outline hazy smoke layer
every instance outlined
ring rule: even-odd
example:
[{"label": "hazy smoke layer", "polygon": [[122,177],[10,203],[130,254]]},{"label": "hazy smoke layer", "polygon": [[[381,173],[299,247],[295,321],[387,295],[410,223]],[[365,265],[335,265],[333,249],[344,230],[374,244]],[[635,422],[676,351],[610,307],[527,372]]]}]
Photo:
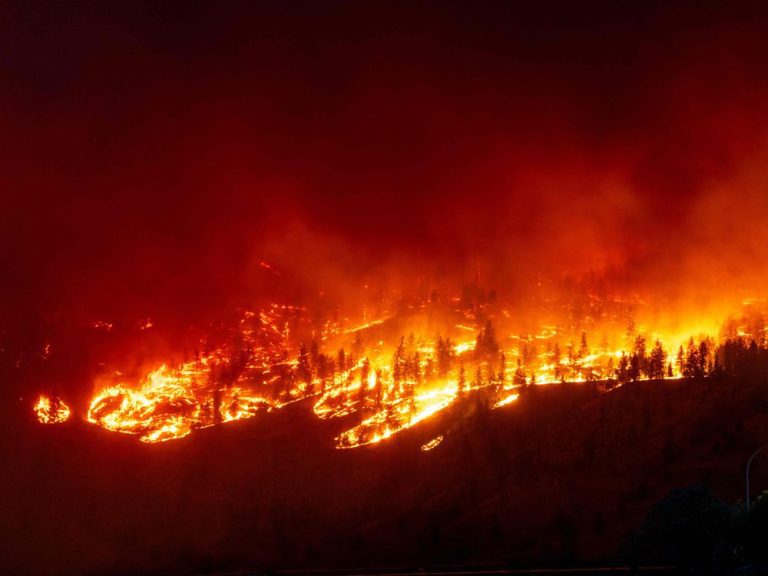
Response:
[{"label": "hazy smoke layer", "polygon": [[765,189],[767,64],[760,7],[704,8],[699,4],[576,7],[569,2],[546,11],[503,3],[459,8],[442,2],[408,7],[247,5],[239,11],[189,6],[169,14],[153,4],[39,11],[9,3],[0,10],[0,62],[4,88],[0,95],[1,167],[0,255],[8,318],[66,310],[99,315],[167,314],[192,319],[274,289],[274,275],[259,263],[266,260],[290,280],[290,296],[298,298],[320,289],[344,290],[365,281],[408,277],[471,279],[479,261],[487,281],[513,293],[534,285],[541,276],[597,274],[617,288],[692,306],[752,292],[765,280],[767,197]]}]

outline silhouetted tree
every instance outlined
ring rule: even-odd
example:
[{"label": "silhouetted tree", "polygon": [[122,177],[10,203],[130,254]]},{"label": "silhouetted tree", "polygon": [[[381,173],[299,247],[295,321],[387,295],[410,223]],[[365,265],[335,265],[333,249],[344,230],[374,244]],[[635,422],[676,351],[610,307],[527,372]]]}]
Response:
[{"label": "silhouetted tree", "polygon": [[642,375],[648,376],[648,361],[646,343],[646,338],[642,335],[637,335],[633,347],[633,351],[630,360],[630,376],[633,381],[638,380]]},{"label": "silhouetted tree", "polygon": [[582,360],[589,356],[590,351],[588,346],[586,332],[582,331],[580,342],[578,350],[578,359]]},{"label": "silhouetted tree", "polygon": [[506,356],[503,351],[499,355],[499,370],[497,380],[497,387],[500,389],[505,386],[506,374]]},{"label": "silhouetted tree", "polygon": [[522,366],[520,359],[518,357],[517,362],[517,366],[513,376],[513,384],[517,386],[524,387],[526,384],[526,377],[525,372]]},{"label": "silhouetted tree", "polygon": [[304,383],[307,388],[311,387],[312,377],[310,362],[310,358],[306,346],[302,343],[299,348],[298,357],[297,375],[299,380]]},{"label": "silhouetted tree", "polygon": [[221,424],[223,420],[221,410],[222,400],[221,389],[217,386],[213,393],[213,417],[215,425]]},{"label": "silhouetted tree", "polygon": [[399,390],[401,383],[405,376],[406,368],[405,341],[403,336],[401,337],[392,362],[392,371],[394,387],[396,391]]},{"label": "silhouetted tree", "polygon": [[324,375],[321,380],[321,393],[325,393],[329,385],[334,385],[336,381],[336,364],[334,360],[331,356],[321,355],[322,358],[324,358],[325,368]]},{"label": "silhouetted tree", "polygon": [[705,374],[703,367],[704,365],[700,355],[700,349],[695,344],[693,338],[691,338],[688,343],[684,358],[682,369],[682,376],[689,378],[702,378]]},{"label": "silhouetted tree", "polygon": [[319,348],[317,340],[313,338],[311,342],[310,351],[310,362],[313,370],[316,372],[318,369],[320,353],[319,352]]},{"label": "silhouetted tree", "polygon": [[499,345],[496,336],[495,330],[490,320],[488,320],[477,336],[475,352],[477,357],[482,359],[495,358],[499,351]]},{"label": "silhouetted tree", "polygon": [[367,397],[368,389],[368,380],[370,372],[370,363],[367,357],[363,361],[360,371],[360,386],[358,396],[358,401],[364,406]]},{"label": "silhouetted tree", "polygon": [[337,353],[337,358],[336,365],[339,371],[343,372],[347,370],[347,360],[345,352],[343,348],[340,348]]},{"label": "silhouetted tree", "polygon": [[561,352],[559,342],[555,342],[553,349],[552,348],[551,360],[554,366],[554,376],[556,380],[563,380],[564,376],[561,364]]},{"label": "silhouetted tree", "polygon": [[407,377],[418,385],[421,383],[422,377],[420,354],[417,350],[411,354],[407,360],[406,367],[407,365]]},{"label": "silhouetted tree", "polygon": [[652,379],[660,380],[665,378],[666,357],[666,353],[664,350],[660,341],[656,340],[654,347],[651,352],[648,362],[648,377]]},{"label": "silhouetted tree", "polygon": [[382,405],[383,399],[383,384],[382,373],[380,369],[377,369],[375,373],[374,394],[373,393],[374,400],[374,404],[376,411],[380,410]]},{"label": "silhouetted tree", "polygon": [[578,361],[576,357],[576,352],[575,352],[573,343],[569,342],[567,346],[567,366],[570,377],[577,369],[578,367]]},{"label": "silhouetted tree", "polygon": [[699,361],[698,372],[702,377],[710,375],[713,368],[711,355],[712,347],[709,339],[704,339],[699,344],[698,359]]},{"label": "silhouetted tree", "polygon": [[445,377],[451,369],[453,361],[455,357],[455,352],[451,339],[439,337],[437,343],[437,358],[438,376]]},{"label": "silhouetted tree", "polygon": [[536,350],[535,346],[529,343],[525,340],[521,340],[522,344],[520,351],[520,355],[524,367],[530,367],[533,363],[535,359],[536,355]]},{"label": "silhouetted tree", "polygon": [[[322,388],[326,385],[326,381],[330,372],[330,368],[329,361],[328,357],[324,354],[318,354],[316,358],[315,373],[320,382]],[[310,392],[314,392],[314,383],[311,387]]]},{"label": "silhouetted tree", "polygon": [[478,388],[482,387],[483,385],[483,381],[482,368],[479,364],[476,369],[475,374],[473,381],[473,387]]},{"label": "silhouetted tree", "polygon": [[434,379],[435,371],[435,364],[434,360],[430,357],[428,357],[425,363],[424,372],[423,374],[424,380],[428,382]]},{"label": "silhouetted tree", "polygon": [[629,360],[624,352],[622,352],[616,371],[616,379],[619,384],[625,384],[630,381],[630,365]]}]

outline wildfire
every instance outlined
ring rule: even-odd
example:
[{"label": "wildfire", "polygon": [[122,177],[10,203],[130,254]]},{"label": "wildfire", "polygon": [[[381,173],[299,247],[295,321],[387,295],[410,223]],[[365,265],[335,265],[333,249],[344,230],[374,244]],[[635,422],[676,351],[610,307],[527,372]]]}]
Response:
[{"label": "wildfire", "polygon": [[[244,310],[228,338],[216,346],[200,342],[206,353],[178,365],[160,364],[132,383],[120,372],[101,380],[89,404],[85,420],[111,431],[134,435],[147,444],[182,438],[196,430],[251,417],[305,400],[318,418],[347,418],[351,424],[335,438],[337,448],[349,449],[381,442],[431,417],[463,398],[478,392],[494,410],[514,403],[533,385],[592,382],[605,392],[634,380],[708,376],[717,373],[728,360],[714,338],[698,332],[705,323],[696,318],[691,329],[672,333],[654,332],[623,317],[617,312],[603,313],[602,318],[586,318],[590,330],[545,323],[534,333],[514,334],[507,326],[514,315],[504,308],[495,313],[502,329],[495,327],[482,307],[484,321],[453,298],[442,313],[453,328],[446,336],[429,334],[419,316],[427,309],[427,303],[409,305],[406,319],[384,310],[381,316],[358,324],[347,319],[312,321],[304,308],[275,303],[257,311]],[[755,302],[750,301],[748,312],[728,319],[719,333],[721,342],[754,340],[764,347],[766,330],[762,314],[754,314]],[[52,423],[65,421],[71,413],[62,400],[42,396],[34,408],[41,422]],[[396,334],[407,319],[414,328],[406,337]],[[625,309],[625,301],[615,300],[615,310]],[[440,443],[437,438],[422,448],[426,451]],[[370,330],[377,336],[365,343]]]},{"label": "wildfire", "polygon": [[270,403],[265,399],[251,395],[237,386],[218,388],[207,380],[209,373],[207,360],[196,363],[189,363],[174,371],[163,366],[149,374],[139,389],[135,390],[120,384],[103,389],[91,401],[87,416],[88,421],[112,431],[138,435],[141,441],[151,443],[181,438],[194,430],[253,416],[261,411],[271,409]]},{"label": "wildfire", "polygon": [[34,406],[34,410],[40,423],[47,424],[55,424],[62,423],[68,420],[71,414],[71,410],[60,398],[41,395]]},{"label": "wildfire", "polygon": [[448,383],[445,387],[429,391],[413,396],[394,397],[385,403],[382,408],[358,425],[344,432],[336,438],[338,448],[353,448],[382,441],[403,430],[410,427],[442,410],[452,403],[456,397],[457,391],[456,383]]}]

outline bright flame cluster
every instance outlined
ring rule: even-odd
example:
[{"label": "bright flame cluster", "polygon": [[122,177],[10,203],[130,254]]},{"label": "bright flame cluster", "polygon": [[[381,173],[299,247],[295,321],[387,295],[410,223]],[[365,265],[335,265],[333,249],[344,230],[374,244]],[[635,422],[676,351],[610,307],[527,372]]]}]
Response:
[{"label": "bright flame cluster", "polygon": [[68,420],[71,414],[70,408],[59,397],[50,397],[42,394],[38,399],[34,406],[34,410],[40,423],[47,424],[55,424],[62,423]]},{"label": "bright flame cluster", "polygon": [[[302,308],[274,304],[262,310],[243,312],[234,337],[217,346],[204,345],[205,353],[175,366],[164,364],[155,367],[135,382],[126,382],[122,374],[102,379],[89,403],[85,420],[108,430],[137,436],[142,442],[153,443],[182,438],[196,430],[255,416],[303,400],[311,403],[314,414],[321,419],[344,418],[350,425],[334,439],[339,450],[378,443],[444,410],[460,398],[478,392],[493,409],[513,404],[529,386],[558,382],[606,381],[605,390],[621,385],[613,377],[635,347],[647,342],[633,323],[626,334],[615,330],[612,337],[588,343],[586,331],[560,345],[562,333],[556,326],[544,326],[535,335],[492,334],[470,312],[456,312],[453,327],[454,340],[421,336],[398,337],[399,346],[384,341],[393,331],[387,323],[395,316],[389,312],[355,325],[326,322],[319,329],[311,324]],[[661,351],[661,338],[648,333],[648,359],[655,344],[663,377],[681,377],[680,357],[686,337],[668,334],[664,341],[681,349]],[[63,422],[70,417],[70,410],[62,400],[41,396],[34,408],[41,423]],[[310,351],[295,332],[310,329],[318,336]],[[738,320],[727,329],[740,337],[755,331]],[[443,438],[423,445],[424,451],[434,449]],[[322,352],[336,349],[338,356]]]},{"label": "bright flame cluster", "polygon": [[186,365],[172,372],[165,365],[150,373],[139,389],[134,390],[121,384],[107,387],[99,392],[91,401],[87,416],[88,421],[112,431],[139,435],[141,441],[151,443],[185,437],[195,429],[199,429],[252,416],[260,411],[271,409],[270,403],[264,399],[250,395],[238,387],[232,387],[214,390],[200,382],[203,375],[203,368]]}]

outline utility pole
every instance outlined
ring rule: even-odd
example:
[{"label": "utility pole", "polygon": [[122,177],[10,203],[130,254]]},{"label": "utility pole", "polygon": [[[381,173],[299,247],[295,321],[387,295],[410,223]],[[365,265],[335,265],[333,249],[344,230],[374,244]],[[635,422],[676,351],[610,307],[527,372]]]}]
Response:
[{"label": "utility pole", "polygon": [[746,488],[746,497],[745,501],[746,505],[746,512],[749,513],[750,509],[750,492],[749,475],[751,464],[756,455],[766,448],[768,448],[768,443],[754,451],[747,463],[746,470],[745,480]]}]

